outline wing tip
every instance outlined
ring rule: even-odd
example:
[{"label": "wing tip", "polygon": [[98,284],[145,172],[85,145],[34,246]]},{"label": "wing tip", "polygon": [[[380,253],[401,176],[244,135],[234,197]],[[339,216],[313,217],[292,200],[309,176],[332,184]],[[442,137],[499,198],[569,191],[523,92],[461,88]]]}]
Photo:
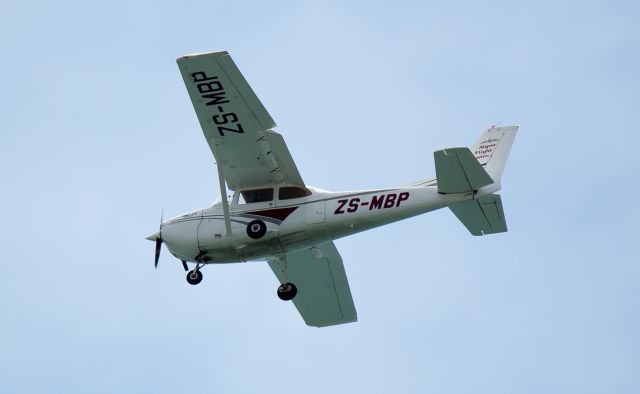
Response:
[{"label": "wing tip", "polygon": [[487,129],[487,132],[500,132],[511,131],[515,132],[519,129],[520,125],[518,124],[513,124],[511,125],[501,126],[493,125]]},{"label": "wing tip", "polygon": [[176,61],[179,62],[190,58],[199,57],[205,56],[216,57],[224,56],[229,54],[228,51],[217,51],[215,52],[200,52],[184,55],[177,58]]},{"label": "wing tip", "polygon": [[328,321],[310,321],[312,320],[307,321],[305,320],[306,325],[313,327],[320,328],[332,326],[343,325],[343,324],[354,323],[358,321],[357,316],[353,316],[351,317],[338,320]]}]

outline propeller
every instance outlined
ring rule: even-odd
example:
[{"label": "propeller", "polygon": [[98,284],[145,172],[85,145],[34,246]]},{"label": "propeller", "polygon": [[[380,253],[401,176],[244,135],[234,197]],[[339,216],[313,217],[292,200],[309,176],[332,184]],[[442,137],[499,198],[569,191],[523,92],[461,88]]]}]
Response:
[{"label": "propeller", "polygon": [[157,269],[158,264],[159,260],[162,243],[163,242],[161,237],[157,237],[159,238],[156,238],[155,252],[154,267]]},{"label": "propeller", "polygon": [[162,236],[162,227],[163,215],[163,211],[162,211],[160,223],[158,232],[153,234],[146,238],[149,240],[155,241],[155,246],[154,267],[157,269],[160,256],[161,249],[163,241]]}]

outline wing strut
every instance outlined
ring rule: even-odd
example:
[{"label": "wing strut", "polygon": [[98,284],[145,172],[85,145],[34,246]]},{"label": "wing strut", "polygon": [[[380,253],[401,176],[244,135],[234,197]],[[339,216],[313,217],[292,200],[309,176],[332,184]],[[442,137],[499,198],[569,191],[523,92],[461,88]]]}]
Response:
[{"label": "wing strut", "polygon": [[220,190],[225,223],[226,236],[231,236],[232,234],[231,226],[230,221],[229,207],[227,198],[227,194],[226,185],[223,172],[223,166],[217,163],[216,164],[218,171]]}]

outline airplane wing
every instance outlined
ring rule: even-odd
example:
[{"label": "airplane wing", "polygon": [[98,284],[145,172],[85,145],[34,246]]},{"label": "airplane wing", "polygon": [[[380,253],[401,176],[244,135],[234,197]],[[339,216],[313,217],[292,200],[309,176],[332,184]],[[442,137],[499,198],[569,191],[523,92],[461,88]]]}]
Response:
[{"label": "airplane wing", "polygon": [[271,130],[276,124],[248,84],[227,52],[188,55],[177,59],[178,65],[204,134],[218,164],[222,166],[224,177],[229,189],[234,190],[242,188],[271,185],[281,183],[304,186],[303,181],[281,135]]},{"label": "airplane wing", "polygon": [[[357,313],[354,305],[342,259],[333,242],[327,242],[312,248],[287,254],[286,259],[288,281],[296,285],[298,292],[293,302],[306,324],[311,326],[322,327],[353,322],[357,321]],[[268,260],[269,265],[282,284],[284,280],[277,257]]]}]

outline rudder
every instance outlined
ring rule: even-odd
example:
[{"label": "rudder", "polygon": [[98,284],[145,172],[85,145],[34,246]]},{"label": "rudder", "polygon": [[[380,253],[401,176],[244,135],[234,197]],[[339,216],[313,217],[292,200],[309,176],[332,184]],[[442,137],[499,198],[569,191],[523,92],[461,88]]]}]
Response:
[{"label": "rudder", "polygon": [[499,127],[493,126],[486,131],[477,141],[472,147],[471,151],[480,164],[494,181],[499,183],[519,126],[515,125],[511,126],[505,126]]}]

